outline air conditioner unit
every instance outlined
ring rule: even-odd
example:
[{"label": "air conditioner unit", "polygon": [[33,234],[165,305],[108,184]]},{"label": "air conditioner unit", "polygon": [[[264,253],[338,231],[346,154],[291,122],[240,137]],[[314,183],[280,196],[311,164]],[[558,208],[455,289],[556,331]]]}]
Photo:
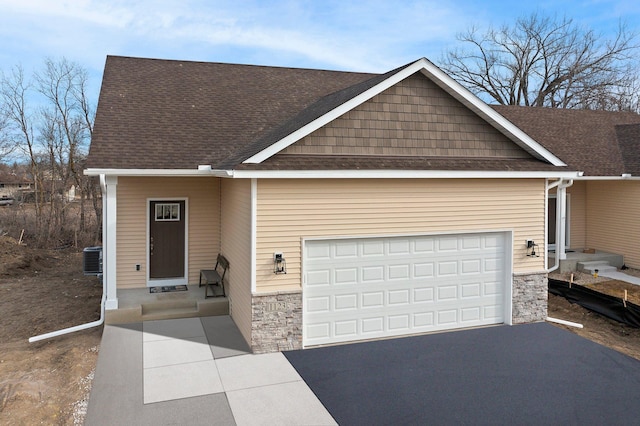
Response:
[{"label": "air conditioner unit", "polygon": [[103,271],[102,246],[96,246],[94,247],[88,247],[84,248],[83,253],[83,271],[85,275],[102,275]]}]

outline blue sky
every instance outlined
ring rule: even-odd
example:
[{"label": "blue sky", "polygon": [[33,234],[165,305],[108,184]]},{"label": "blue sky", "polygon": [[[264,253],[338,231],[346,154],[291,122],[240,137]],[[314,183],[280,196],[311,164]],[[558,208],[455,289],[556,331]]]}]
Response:
[{"label": "blue sky", "polygon": [[607,36],[615,31],[622,18],[632,30],[640,30],[640,0],[545,0],[538,2],[503,0],[421,0],[368,0],[364,1],[334,0],[281,1],[276,0],[0,0],[0,68],[6,72],[14,65],[21,65],[29,72],[41,66],[45,58],[65,58],[79,63],[90,71],[92,95],[97,96],[106,55],[117,55],[175,59],[376,72],[384,72],[424,56],[437,63],[443,52],[456,46],[456,34],[474,25],[480,28],[512,23],[515,18],[537,11],[550,15],[566,16]]}]

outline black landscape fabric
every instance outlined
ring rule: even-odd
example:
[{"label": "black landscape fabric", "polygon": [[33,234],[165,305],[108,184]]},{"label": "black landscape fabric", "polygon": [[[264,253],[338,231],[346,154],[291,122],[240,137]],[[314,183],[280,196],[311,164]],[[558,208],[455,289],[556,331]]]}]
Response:
[{"label": "black landscape fabric", "polygon": [[586,287],[574,284],[570,285],[568,282],[552,279],[548,279],[549,292],[555,295],[561,296],[567,299],[570,303],[575,303],[585,308],[617,321],[636,328],[640,327],[640,306],[634,304],[627,301],[625,305],[622,299],[595,291]]},{"label": "black landscape fabric", "polygon": [[513,326],[499,326],[284,352],[287,358],[339,425],[525,425],[637,424],[640,414],[640,361],[546,323],[536,323]]}]

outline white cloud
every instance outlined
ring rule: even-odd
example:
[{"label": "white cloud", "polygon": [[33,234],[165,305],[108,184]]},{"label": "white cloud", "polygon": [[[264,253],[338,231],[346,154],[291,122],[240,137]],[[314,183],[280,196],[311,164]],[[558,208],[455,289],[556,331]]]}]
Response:
[{"label": "white cloud", "polygon": [[[21,25],[16,32],[34,46],[52,50],[45,55],[86,56],[100,57],[99,62],[108,54],[145,55],[145,48],[150,56],[158,52],[167,53],[167,46],[177,49],[171,56],[189,55],[192,49],[202,52],[204,47],[235,46],[245,49],[273,51],[274,56],[282,55],[316,65],[349,69],[382,71],[422,55],[407,51],[407,47],[452,36],[456,29],[452,21],[457,13],[440,2],[410,1],[389,2],[383,1],[269,2],[249,1],[120,1],[83,0],[55,2],[44,0],[23,0],[19,2],[0,0],[0,8],[12,19],[0,21],[4,26]],[[224,61],[227,59],[206,57],[199,59]],[[33,25],[28,31],[24,26],[27,22]]]}]

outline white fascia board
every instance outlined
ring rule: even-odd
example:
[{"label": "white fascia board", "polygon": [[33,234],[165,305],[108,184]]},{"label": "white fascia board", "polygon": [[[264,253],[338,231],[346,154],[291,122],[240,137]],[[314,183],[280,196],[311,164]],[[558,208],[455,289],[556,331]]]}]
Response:
[{"label": "white fascia board", "polygon": [[443,89],[477,113],[483,118],[503,132],[517,143],[524,149],[532,153],[556,166],[566,166],[565,163],[541,145],[512,123],[490,107],[484,102],[459,83],[426,59],[423,59],[425,63],[423,73],[430,78]]},{"label": "white fascia board", "polygon": [[83,171],[84,174],[90,176],[108,175],[115,176],[129,176],[170,177],[209,177],[213,176],[218,177],[229,177],[232,175],[232,171],[228,170],[209,170],[187,169],[104,169],[88,168]]},{"label": "white fascia board", "polygon": [[504,179],[542,178],[557,179],[576,179],[580,172],[527,171],[523,172],[505,171],[452,171],[430,170],[277,170],[239,171],[235,170],[232,176],[234,178],[282,179],[407,179],[493,179],[497,178]]},{"label": "white fascia board", "polygon": [[419,71],[424,67],[424,58],[412,64],[375,86],[369,89],[299,129],[265,149],[242,162],[252,164],[260,163],[267,159],[318,129],[334,120],[401,81]]},{"label": "white fascia board", "polygon": [[556,166],[566,166],[565,163],[505,118],[490,107],[480,99],[425,58],[422,58],[387,79],[294,132],[260,152],[242,162],[252,164],[260,163],[267,159],[323,126],[403,80],[419,71],[431,79],[440,87],[477,113],[520,146],[538,158],[543,159]]}]

